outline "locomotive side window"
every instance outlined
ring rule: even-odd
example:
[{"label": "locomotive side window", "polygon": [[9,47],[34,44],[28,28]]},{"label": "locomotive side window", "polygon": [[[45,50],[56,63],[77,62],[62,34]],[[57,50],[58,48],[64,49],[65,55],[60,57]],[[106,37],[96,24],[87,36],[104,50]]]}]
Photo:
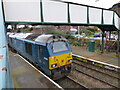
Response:
[{"label": "locomotive side window", "polygon": [[52,47],[53,53],[56,53],[66,51],[68,50],[68,46],[67,46],[66,42],[60,41],[58,42],[54,42],[52,43]]},{"label": "locomotive side window", "polygon": [[10,43],[13,43],[12,38],[10,38]]},{"label": "locomotive side window", "polygon": [[44,57],[44,52],[45,54],[44,50],[44,46],[39,46],[38,49],[38,58],[41,64],[42,63],[44,62],[42,61]]},{"label": "locomotive side window", "polygon": [[43,51],[44,46],[43,48],[43,46],[39,46],[39,52],[42,53]]},{"label": "locomotive side window", "polygon": [[27,53],[32,56],[32,45],[29,43],[25,43],[25,47],[26,53]]}]

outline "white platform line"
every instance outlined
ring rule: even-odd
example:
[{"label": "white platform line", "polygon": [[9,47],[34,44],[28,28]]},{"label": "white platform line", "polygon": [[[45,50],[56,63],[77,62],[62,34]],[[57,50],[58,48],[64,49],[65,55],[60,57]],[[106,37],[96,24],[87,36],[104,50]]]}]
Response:
[{"label": "white platform line", "polygon": [[91,61],[95,62],[109,66],[119,69],[120,69],[120,67],[118,66],[117,66],[110,64],[99,61],[97,61],[93,59],[87,58],[79,55],[73,54],[71,55],[76,56],[82,58],[87,59]]},{"label": "white platform line", "polygon": [[21,56],[22,55],[16,54],[21,58],[32,67],[37,71],[43,75],[45,77],[51,82],[55,85],[62,90],[65,90],[63,88],[51,79],[50,78],[40,71],[34,66]]}]

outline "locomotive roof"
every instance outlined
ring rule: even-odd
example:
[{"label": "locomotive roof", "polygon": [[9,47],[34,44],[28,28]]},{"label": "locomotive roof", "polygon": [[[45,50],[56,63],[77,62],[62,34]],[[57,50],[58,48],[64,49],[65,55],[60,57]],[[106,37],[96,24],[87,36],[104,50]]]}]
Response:
[{"label": "locomotive roof", "polygon": [[53,35],[49,34],[47,35],[42,35],[38,36],[35,40],[37,42],[45,43],[49,43],[55,41],[61,40],[68,41],[66,39],[61,36]]},{"label": "locomotive roof", "polygon": [[43,43],[49,43],[55,41],[61,40],[68,41],[66,39],[61,36],[54,35],[48,34],[47,35],[45,34],[39,35],[41,34],[33,34],[29,35],[29,36],[24,39],[26,39],[38,42]]},{"label": "locomotive roof", "polygon": [[11,33],[10,32],[9,37],[18,38],[25,38],[33,33]]},{"label": "locomotive roof", "polygon": [[[48,34],[41,34],[43,35],[38,34],[34,34],[28,33],[30,34],[25,33],[27,34],[23,33],[17,33],[13,35],[9,35],[10,37],[19,38],[30,40],[42,43],[48,43],[60,40],[68,41],[66,39],[61,36]],[[24,36],[24,34],[25,34],[25,35]]]}]

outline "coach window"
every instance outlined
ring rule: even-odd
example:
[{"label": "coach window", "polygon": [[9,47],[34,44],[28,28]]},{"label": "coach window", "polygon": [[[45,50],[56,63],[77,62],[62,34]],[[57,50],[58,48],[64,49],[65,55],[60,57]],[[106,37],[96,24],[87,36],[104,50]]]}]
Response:
[{"label": "coach window", "polygon": [[25,43],[25,45],[26,53],[27,53],[32,56],[32,45],[29,43]]}]

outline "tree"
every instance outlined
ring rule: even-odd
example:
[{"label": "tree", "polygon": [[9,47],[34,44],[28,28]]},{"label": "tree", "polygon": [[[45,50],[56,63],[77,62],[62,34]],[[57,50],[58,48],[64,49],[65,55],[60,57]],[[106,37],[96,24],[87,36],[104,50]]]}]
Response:
[{"label": "tree", "polygon": [[97,28],[99,27],[94,26],[93,28],[90,28],[86,29],[92,31],[90,32],[94,32],[99,29]]}]

